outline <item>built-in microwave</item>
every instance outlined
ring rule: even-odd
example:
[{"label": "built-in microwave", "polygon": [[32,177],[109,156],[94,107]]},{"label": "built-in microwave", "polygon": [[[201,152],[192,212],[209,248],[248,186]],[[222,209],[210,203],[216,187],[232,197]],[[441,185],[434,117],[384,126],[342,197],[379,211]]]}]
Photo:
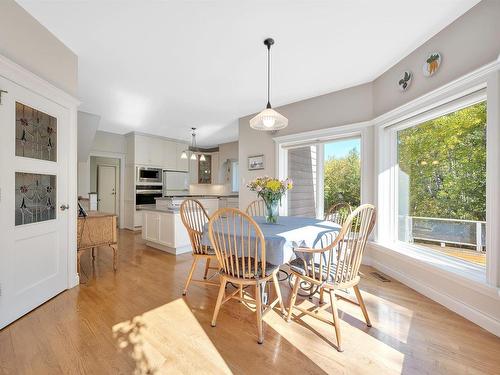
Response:
[{"label": "built-in microwave", "polygon": [[146,167],[137,167],[137,183],[157,183],[161,184],[162,182],[162,169]]}]

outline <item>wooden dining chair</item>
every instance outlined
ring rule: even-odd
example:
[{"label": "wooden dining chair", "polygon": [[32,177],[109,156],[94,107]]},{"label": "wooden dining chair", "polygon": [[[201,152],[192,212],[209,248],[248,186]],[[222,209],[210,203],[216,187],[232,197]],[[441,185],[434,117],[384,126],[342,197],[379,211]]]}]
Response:
[{"label": "wooden dining chair", "polygon": [[246,211],[247,214],[252,217],[257,216],[265,216],[266,214],[266,208],[265,203],[263,199],[258,199],[253,201],[247,206]]},{"label": "wooden dining chair", "polygon": [[[295,278],[295,282],[292,293],[287,318],[289,322],[291,317],[293,308],[299,309],[302,313],[310,315],[334,326],[337,340],[337,351],[342,351],[340,326],[335,293],[340,290],[353,288],[357,299],[357,303],[349,298],[348,300],[360,306],[368,327],[371,327],[370,319],[358,286],[360,279],[359,270],[363,254],[368,237],[374,226],[376,218],[376,208],[372,205],[366,204],[359,207],[348,216],[339,234],[324,247],[320,248],[299,248],[294,250],[298,257],[289,263],[290,269]],[[300,282],[305,282],[318,286],[321,295],[325,292],[329,294],[333,317],[333,321],[323,318],[315,311],[307,310],[295,304]],[[322,308],[329,306],[325,304]]]},{"label": "wooden dining chair", "polygon": [[[258,343],[263,343],[263,316],[270,311],[279,303],[282,315],[285,314],[277,275],[280,266],[271,264],[266,261],[266,249],[264,236],[258,224],[247,214],[235,208],[221,208],[209,220],[209,237],[218,259],[221,269],[220,273],[221,283],[211,325],[215,327],[218,314],[222,304],[232,299],[248,302],[255,303],[257,319]],[[267,282],[273,282],[277,298],[264,307],[262,300],[263,291]],[[239,286],[237,290],[226,296],[225,290],[227,282]],[[255,291],[254,298],[244,290],[244,286],[252,286]]]},{"label": "wooden dining chair", "polygon": [[[211,261],[217,262],[217,258],[214,251],[210,246],[202,245],[202,238],[204,226],[209,220],[208,214],[201,203],[197,200],[193,199],[185,199],[180,206],[180,211],[181,219],[188,233],[192,248],[193,260],[191,268],[182,294],[186,296],[189,285],[191,281],[212,285],[218,285],[220,284],[206,279],[209,269],[219,270],[219,267],[210,267]],[[203,280],[193,279],[193,275],[199,260],[205,260],[205,268]]]},{"label": "wooden dining chair", "polygon": [[351,206],[348,203],[342,202],[341,203],[337,203],[331,206],[325,214],[324,219],[338,224],[342,226],[346,220],[352,212]]}]

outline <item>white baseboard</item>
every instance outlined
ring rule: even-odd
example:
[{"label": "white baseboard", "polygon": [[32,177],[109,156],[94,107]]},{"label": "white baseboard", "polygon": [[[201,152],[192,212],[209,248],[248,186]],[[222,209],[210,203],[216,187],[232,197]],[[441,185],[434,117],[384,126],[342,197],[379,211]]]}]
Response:
[{"label": "white baseboard", "polygon": [[477,309],[453,297],[441,292],[419,280],[417,280],[370,257],[366,256],[363,260],[363,264],[371,266],[431,299],[492,333],[500,337],[500,321],[499,321]]},{"label": "white baseboard", "polygon": [[70,276],[70,286],[69,284],[68,289],[70,289],[79,285],[79,277],[78,273],[74,273],[74,274]]}]

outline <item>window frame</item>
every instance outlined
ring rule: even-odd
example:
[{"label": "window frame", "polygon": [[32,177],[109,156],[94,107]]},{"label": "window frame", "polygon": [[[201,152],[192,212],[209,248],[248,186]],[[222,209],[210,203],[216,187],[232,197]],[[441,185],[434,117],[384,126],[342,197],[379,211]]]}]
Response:
[{"label": "window frame", "polygon": [[[362,122],[329,128],[273,138],[276,144],[277,176],[281,179],[287,178],[288,170],[288,150],[308,146],[317,146],[317,156],[318,160],[324,160],[324,144],[340,140],[359,138],[360,142],[361,175],[360,198],[361,204],[373,202],[373,158],[369,158],[368,155],[373,152],[373,129],[371,121]],[[316,198],[317,202],[316,215],[317,219],[323,219],[324,215],[324,163],[318,163],[316,181],[317,187]],[[288,200],[283,198],[279,213],[285,217],[288,213]]]},{"label": "window frame", "polygon": [[[487,237],[486,250],[486,266],[480,266],[433,250],[418,244],[409,244],[398,239],[398,214],[399,210],[398,203],[398,175],[399,171],[398,158],[397,135],[398,131],[406,129],[484,101],[488,102],[486,85],[472,92],[464,92],[463,95],[451,97],[448,101],[427,109],[415,112],[412,116],[398,121],[393,121],[388,125],[379,129],[379,162],[382,168],[379,168],[378,194],[379,220],[376,235],[376,241],[388,248],[435,265],[473,280],[483,282],[487,281],[489,265],[493,253],[489,235],[490,231],[494,230],[489,219],[489,209],[487,205],[486,233]],[[488,131],[488,116],[487,119],[487,152],[493,146]],[[489,173],[489,161],[487,157],[487,187],[490,182]],[[487,189],[487,204],[489,194]]]}]

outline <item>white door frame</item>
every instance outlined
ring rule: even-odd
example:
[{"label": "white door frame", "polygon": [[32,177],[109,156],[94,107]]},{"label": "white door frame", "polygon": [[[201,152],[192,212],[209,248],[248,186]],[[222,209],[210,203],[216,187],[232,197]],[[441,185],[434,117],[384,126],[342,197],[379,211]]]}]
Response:
[{"label": "white door frame", "polygon": [[[125,176],[125,155],[120,153],[111,152],[95,151],[91,151],[89,155],[89,161],[91,156],[97,157],[114,158],[120,160],[120,164],[119,169],[120,173],[119,190],[119,227],[120,229],[124,228],[124,198],[125,192],[124,194]],[[88,164],[89,172],[90,174],[90,162],[86,164]],[[135,185],[134,190],[135,192]]]},{"label": "white door frame", "polygon": [[77,263],[77,109],[80,104],[79,100],[7,58],[0,54],[0,76],[16,84],[59,105],[68,110],[69,143],[67,146],[69,150],[68,155],[68,178],[67,191],[68,203],[70,207],[66,214],[68,222],[68,246],[67,289],[71,288],[79,284],[79,278],[76,267]]}]

